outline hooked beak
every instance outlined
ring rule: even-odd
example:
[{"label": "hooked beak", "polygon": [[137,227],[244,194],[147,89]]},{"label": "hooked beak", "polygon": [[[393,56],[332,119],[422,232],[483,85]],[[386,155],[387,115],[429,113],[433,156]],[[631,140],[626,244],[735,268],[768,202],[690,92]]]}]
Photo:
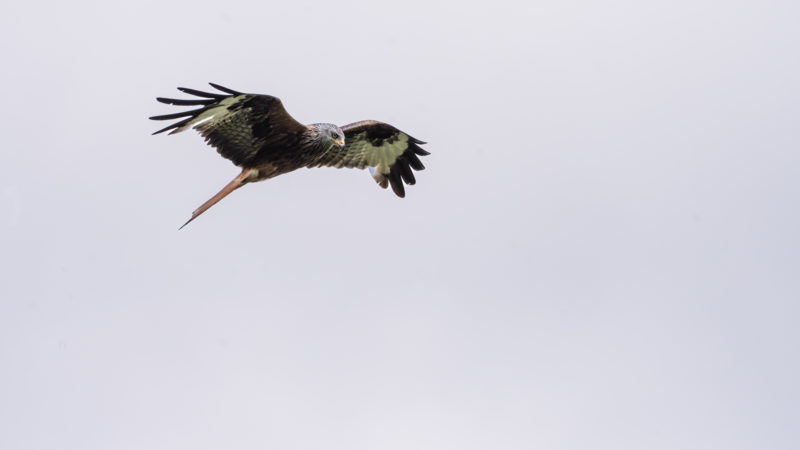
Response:
[{"label": "hooked beak", "polygon": [[345,145],[345,141],[342,139],[338,139],[340,140],[334,140],[335,144],[341,148],[343,148]]}]

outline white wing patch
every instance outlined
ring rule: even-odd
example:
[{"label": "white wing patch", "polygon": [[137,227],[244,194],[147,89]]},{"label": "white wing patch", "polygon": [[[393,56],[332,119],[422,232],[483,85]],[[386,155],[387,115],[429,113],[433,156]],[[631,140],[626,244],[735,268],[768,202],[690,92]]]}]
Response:
[{"label": "white wing patch", "polygon": [[385,187],[389,181],[385,178],[391,171],[390,167],[394,164],[396,160],[408,147],[409,136],[404,133],[399,133],[396,140],[389,145],[385,140],[382,145],[377,147],[372,145],[366,140],[358,142],[355,150],[363,156],[365,162],[369,169],[370,173],[378,184]]},{"label": "white wing patch", "polygon": [[228,108],[232,105],[243,99],[246,95],[235,96],[227,97],[221,100],[214,106],[204,111],[188,122],[184,125],[170,132],[169,134],[173,134],[181,132],[193,127],[197,127],[203,123],[216,118],[229,112]]}]

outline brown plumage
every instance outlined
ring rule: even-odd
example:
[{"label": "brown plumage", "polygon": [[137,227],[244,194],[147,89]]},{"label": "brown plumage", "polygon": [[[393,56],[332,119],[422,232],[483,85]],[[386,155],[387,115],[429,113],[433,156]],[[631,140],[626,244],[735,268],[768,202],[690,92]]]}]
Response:
[{"label": "brown plumage", "polygon": [[388,124],[376,121],[362,121],[341,127],[331,124],[301,124],[290,116],[278,98],[269,95],[245,94],[211,83],[214,88],[225,94],[210,93],[186,88],[177,88],[183,92],[200,98],[182,100],[157,97],[158,102],[183,106],[201,106],[200,108],[178,113],[149,117],[154,120],[180,120],[153,133],[169,132],[173,134],[191,128],[197,129],[209,145],[215,147],[219,154],[242,169],[241,173],[218,193],[194,211],[182,228],[230,193],[248,183],[260,181],[305,167],[331,166],[363,169],[369,167],[377,183],[384,188],[391,186],[397,196],[405,197],[404,183],[412,186],[416,181],[412,170],[424,170],[419,157],[430,154],[418,146],[423,143]]}]

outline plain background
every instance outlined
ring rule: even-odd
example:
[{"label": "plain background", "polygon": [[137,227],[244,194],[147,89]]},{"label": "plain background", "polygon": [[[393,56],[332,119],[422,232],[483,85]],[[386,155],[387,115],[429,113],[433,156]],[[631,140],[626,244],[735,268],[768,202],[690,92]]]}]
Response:
[{"label": "plain background", "polygon": [[[800,441],[800,237],[800,134],[800,3],[793,1],[679,1],[445,2],[398,2],[5,2],[0,8],[2,106],[0,118],[0,448],[11,450],[242,449],[791,449]],[[240,190],[178,233],[191,211],[239,172],[192,133],[150,136],[160,125],[146,117],[178,110],[155,102],[154,96],[179,96],[176,85],[205,89],[209,80],[242,91],[277,95],[301,123],[384,120],[429,143],[425,170],[403,200],[377,187],[365,170],[305,169]]]}]

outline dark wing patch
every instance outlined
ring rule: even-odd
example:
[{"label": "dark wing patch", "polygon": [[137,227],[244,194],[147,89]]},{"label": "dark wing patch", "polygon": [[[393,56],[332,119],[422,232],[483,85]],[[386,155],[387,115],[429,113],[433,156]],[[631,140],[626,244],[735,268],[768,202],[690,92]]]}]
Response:
[{"label": "dark wing patch", "polygon": [[186,88],[177,88],[183,92],[200,98],[184,99],[157,98],[158,102],[182,106],[202,106],[200,108],[178,113],[149,117],[153,120],[165,120],[182,119],[152,134],[156,134],[168,131],[172,134],[191,128],[197,129],[209,145],[215,147],[220,154],[238,166],[245,167],[257,159],[260,154],[276,149],[287,149],[296,144],[298,137],[307,128],[289,115],[278,98],[267,95],[245,94],[211,83],[211,86],[225,94],[212,93]]},{"label": "dark wing patch", "polygon": [[361,168],[369,167],[374,179],[381,187],[386,188],[390,185],[398,197],[405,197],[404,183],[410,185],[415,184],[416,180],[412,170],[423,170],[424,166],[418,157],[430,154],[418,146],[426,143],[416,139],[390,125],[376,121],[362,121],[341,127],[345,135],[345,147],[341,149],[335,148],[323,155],[321,159],[315,162],[311,167],[328,166],[336,167]]}]

